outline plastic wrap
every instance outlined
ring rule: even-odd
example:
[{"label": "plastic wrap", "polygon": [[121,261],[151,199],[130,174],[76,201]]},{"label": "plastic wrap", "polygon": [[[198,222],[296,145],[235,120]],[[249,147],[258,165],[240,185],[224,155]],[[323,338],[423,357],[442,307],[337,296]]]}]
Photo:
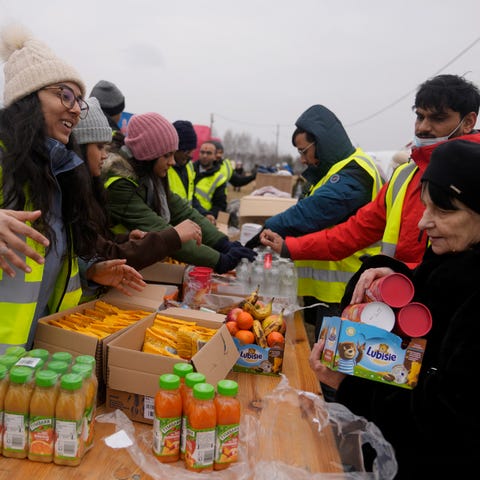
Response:
[{"label": "plastic wrap", "polygon": [[[240,430],[239,461],[228,469],[218,472],[208,472],[208,478],[232,480],[252,479],[259,480],[324,480],[375,479],[388,480],[394,478],[398,468],[393,449],[376,426],[362,417],[356,416],[341,404],[324,402],[322,398],[312,393],[296,390],[290,386],[286,377],[282,375],[282,380],[272,393],[262,399],[261,411],[258,417],[247,414],[242,415]],[[152,454],[152,429],[137,436],[133,424],[123,412],[117,410],[111,413],[100,415],[96,421],[114,423],[117,431],[124,431],[132,443],[127,449],[133,461],[146,473],[156,480],[165,480],[173,478],[180,480],[198,480],[199,473],[187,471],[181,461],[174,464],[161,464]],[[332,433],[336,441],[341,460],[337,464],[338,456],[333,455],[330,461],[328,455],[322,455],[324,466],[314,470],[310,466],[316,455],[313,439]],[[362,447],[367,443],[377,452],[371,471],[365,471]],[[299,430],[304,434],[304,441],[294,445],[288,440],[297,436]],[[334,469],[342,471],[341,473],[325,473]]]}]

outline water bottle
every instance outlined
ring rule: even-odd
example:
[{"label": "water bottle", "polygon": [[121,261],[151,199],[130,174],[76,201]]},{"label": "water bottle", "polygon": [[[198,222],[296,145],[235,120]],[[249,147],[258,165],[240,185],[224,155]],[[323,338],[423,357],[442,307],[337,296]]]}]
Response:
[{"label": "water bottle", "polygon": [[250,284],[252,289],[259,287],[259,293],[263,291],[264,285],[264,271],[263,258],[258,254],[252,266],[250,278]]},{"label": "water bottle", "polygon": [[280,296],[280,268],[278,260],[273,260],[270,268],[264,268],[264,286],[265,294],[272,297],[276,297]]},{"label": "water bottle", "polygon": [[297,272],[294,263],[290,261],[282,263],[282,269],[280,277],[281,284],[280,285],[280,290],[282,297],[286,297],[289,304],[297,304]]},{"label": "water bottle", "polygon": [[241,295],[249,292],[251,288],[250,281],[250,264],[248,258],[242,258],[240,263],[236,266],[236,278],[238,283],[238,287],[241,291]]}]

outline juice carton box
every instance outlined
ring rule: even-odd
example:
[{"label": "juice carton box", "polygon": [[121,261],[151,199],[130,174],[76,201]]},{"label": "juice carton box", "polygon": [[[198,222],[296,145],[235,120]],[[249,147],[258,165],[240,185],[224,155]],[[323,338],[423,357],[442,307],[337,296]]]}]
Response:
[{"label": "juice carton box", "polygon": [[363,323],[350,321],[339,317],[324,317],[319,337],[325,339],[325,345],[322,355],[321,362],[333,369],[347,374],[396,386],[407,389],[413,389],[417,384],[426,344],[426,340],[422,338],[403,338],[383,329]]}]

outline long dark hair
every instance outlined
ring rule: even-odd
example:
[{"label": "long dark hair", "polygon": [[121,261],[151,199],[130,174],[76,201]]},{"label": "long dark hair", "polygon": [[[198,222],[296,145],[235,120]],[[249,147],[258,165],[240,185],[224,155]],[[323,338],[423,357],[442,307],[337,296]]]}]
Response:
[{"label": "long dark hair", "polygon": [[[17,210],[38,209],[42,211],[42,216],[33,226],[47,237],[53,246],[56,242],[55,234],[46,221],[46,214],[51,211],[58,182],[62,193],[62,213],[65,226],[70,228],[74,251],[79,256],[90,258],[95,255],[95,246],[98,233],[98,226],[92,204],[92,189],[88,171],[82,166],[54,177],[50,168],[50,160],[46,144],[46,127],[40,101],[36,91],[0,111],[0,139],[3,143],[4,148],[1,155],[1,161],[3,173],[3,200],[0,208],[9,208]],[[71,150],[73,146],[72,139],[65,147]],[[29,204],[26,208],[27,195]]]}]

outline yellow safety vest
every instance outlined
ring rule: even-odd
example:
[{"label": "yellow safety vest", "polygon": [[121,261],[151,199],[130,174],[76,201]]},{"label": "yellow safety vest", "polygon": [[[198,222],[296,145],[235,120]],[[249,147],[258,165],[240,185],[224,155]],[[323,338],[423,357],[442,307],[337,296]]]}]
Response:
[{"label": "yellow safety vest", "polygon": [[418,169],[417,164],[410,162],[397,167],[393,173],[389,182],[385,198],[386,206],[386,224],[382,240],[381,247],[382,253],[390,256],[394,258],[398,241],[402,216],[403,205],[408,185]]},{"label": "yellow safety vest", "polygon": [[234,167],[232,162],[229,158],[224,158],[221,163],[219,171],[223,174],[226,179],[227,183],[231,178],[232,176],[234,171]]},{"label": "yellow safety vest", "polygon": [[188,189],[186,189],[184,184],[180,176],[175,168],[169,168],[167,173],[170,190],[186,200],[191,204],[194,193],[195,187],[194,183],[195,177],[195,173],[193,165],[190,160],[186,165],[188,184]]},{"label": "yellow safety vest", "polygon": [[199,202],[202,207],[207,210],[210,210],[212,206],[212,200],[215,190],[220,186],[226,182],[225,176],[221,173],[221,169],[220,169],[212,175],[201,178],[195,185],[195,196]]},{"label": "yellow safety vest", "polygon": [[[380,253],[380,247],[377,243],[339,261],[305,260],[294,261],[297,270],[298,280],[298,296],[311,296],[328,303],[339,303],[344,293],[346,285],[355,272],[359,269],[362,263],[360,257],[367,254],[373,255]],[[373,180],[371,200],[377,195],[382,185],[382,180],[379,172],[373,160],[365,156],[357,149],[350,157],[333,165],[327,173],[310,191],[308,195],[311,195],[328,181],[330,177],[337,173],[349,163],[355,161],[366,170]]]}]

